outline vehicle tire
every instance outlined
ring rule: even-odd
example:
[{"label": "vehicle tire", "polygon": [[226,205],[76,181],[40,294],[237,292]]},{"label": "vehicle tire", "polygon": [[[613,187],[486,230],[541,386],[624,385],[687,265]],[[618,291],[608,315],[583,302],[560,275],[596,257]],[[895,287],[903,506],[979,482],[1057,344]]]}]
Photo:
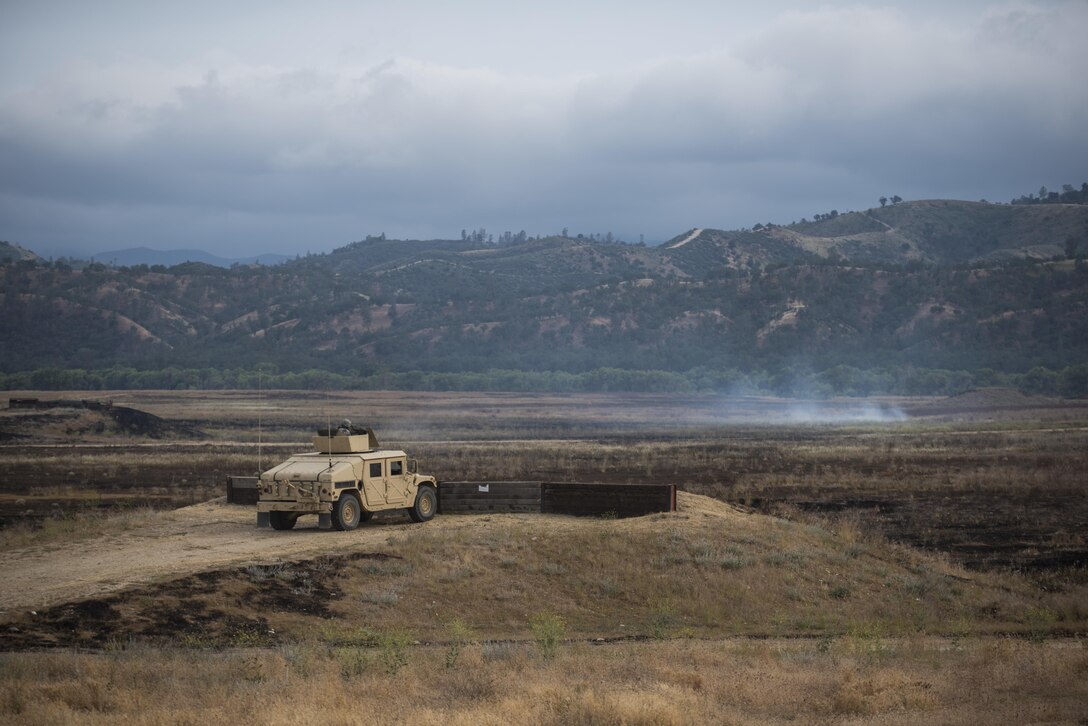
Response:
[{"label": "vehicle tire", "polygon": [[354,530],[360,523],[362,516],[362,509],[360,499],[353,493],[345,492],[333,506],[332,517],[332,522],[335,529],[342,531]]},{"label": "vehicle tire", "polygon": [[278,530],[290,530],[295,526],[299,515],[290,512],[276,511],[269,512],[270,518],[270,524],[273,529]]},{"label": "vehicle tire", "polygon": [[412,521],[419,523],[428,521],[434,517],[437,509],[437,496],[434,487],[427,485],[421,485],[418,489],[416,498],[414,504],[408,511]]}]

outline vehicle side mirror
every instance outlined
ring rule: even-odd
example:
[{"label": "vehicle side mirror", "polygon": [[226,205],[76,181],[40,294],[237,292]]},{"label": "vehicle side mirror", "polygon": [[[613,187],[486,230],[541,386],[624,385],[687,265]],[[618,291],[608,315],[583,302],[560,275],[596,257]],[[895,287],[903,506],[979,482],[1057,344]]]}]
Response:
[{"label": "vehicle side mirror", "polygon": [[409,459],[407,463],[407,469],[408,473],[415,474],[417,471],[417,460],[413,459]]}]

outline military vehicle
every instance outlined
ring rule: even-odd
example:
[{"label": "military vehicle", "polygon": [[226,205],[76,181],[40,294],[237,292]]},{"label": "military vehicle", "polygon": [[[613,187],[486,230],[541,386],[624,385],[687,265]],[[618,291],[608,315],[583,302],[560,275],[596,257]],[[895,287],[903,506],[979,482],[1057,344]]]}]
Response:
[{"label": "military vehicle", "polygon": [[346,419],[338,428],[319,429],[312,442],[316,452],[298,454],[260,475],[256,526],[285,530],[292,529],[301,515],[317,514],[320,528],[334,528],[341,531],[352,530],[380,511],[406,509],[413,522],[424,522],[432,519],[437,509],[437,482],[435,477],[416,474],[416,462],[408,458],[403,450],[381,450],[374,432],[370,428],[356,426]]}]

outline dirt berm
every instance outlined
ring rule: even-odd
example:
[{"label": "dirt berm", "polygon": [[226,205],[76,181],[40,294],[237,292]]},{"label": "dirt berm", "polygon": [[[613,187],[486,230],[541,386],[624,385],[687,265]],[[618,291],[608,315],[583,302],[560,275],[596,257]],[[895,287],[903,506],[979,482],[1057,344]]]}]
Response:
[{"label": "dirt berm", "polygon": [[[339,554],[385,547],[390,536],[400,535],[424,528],[447,531],[478,527],[483,519],[488,522],[548,517],[550,530],[577,525],[577,519],[544,515],[490,515],[484,519],[471,516],[440,516],[423,526],[411,524],[405,515],[383,515],[352,532],[323,531],[316,528],[316,518],[305,519],[291,533],[255,528],[255,510],[251,507],[229,505],[221,498],[165,513],[151,513],[147,522],[130,529],[91,539],[39,545],[9,551],[0,563],[0,620],[20,612],[103,595],[139,585],[224,566],[275,562],[327,554]],[[680,507],[687,512],[715,510],[718,516],[743,516],[727,505],[696,495],[682,494]]]}]

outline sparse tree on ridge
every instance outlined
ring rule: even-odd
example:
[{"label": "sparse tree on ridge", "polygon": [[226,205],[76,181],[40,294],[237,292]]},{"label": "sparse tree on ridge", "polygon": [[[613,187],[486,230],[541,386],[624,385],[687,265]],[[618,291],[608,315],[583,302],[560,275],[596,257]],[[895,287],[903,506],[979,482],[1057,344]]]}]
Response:
[{"label": "sparse tree on ridge", "polygon": [[889,199],[885,196],[881,196],[878,200],[882,208],[885,207],[888,200]]}]

